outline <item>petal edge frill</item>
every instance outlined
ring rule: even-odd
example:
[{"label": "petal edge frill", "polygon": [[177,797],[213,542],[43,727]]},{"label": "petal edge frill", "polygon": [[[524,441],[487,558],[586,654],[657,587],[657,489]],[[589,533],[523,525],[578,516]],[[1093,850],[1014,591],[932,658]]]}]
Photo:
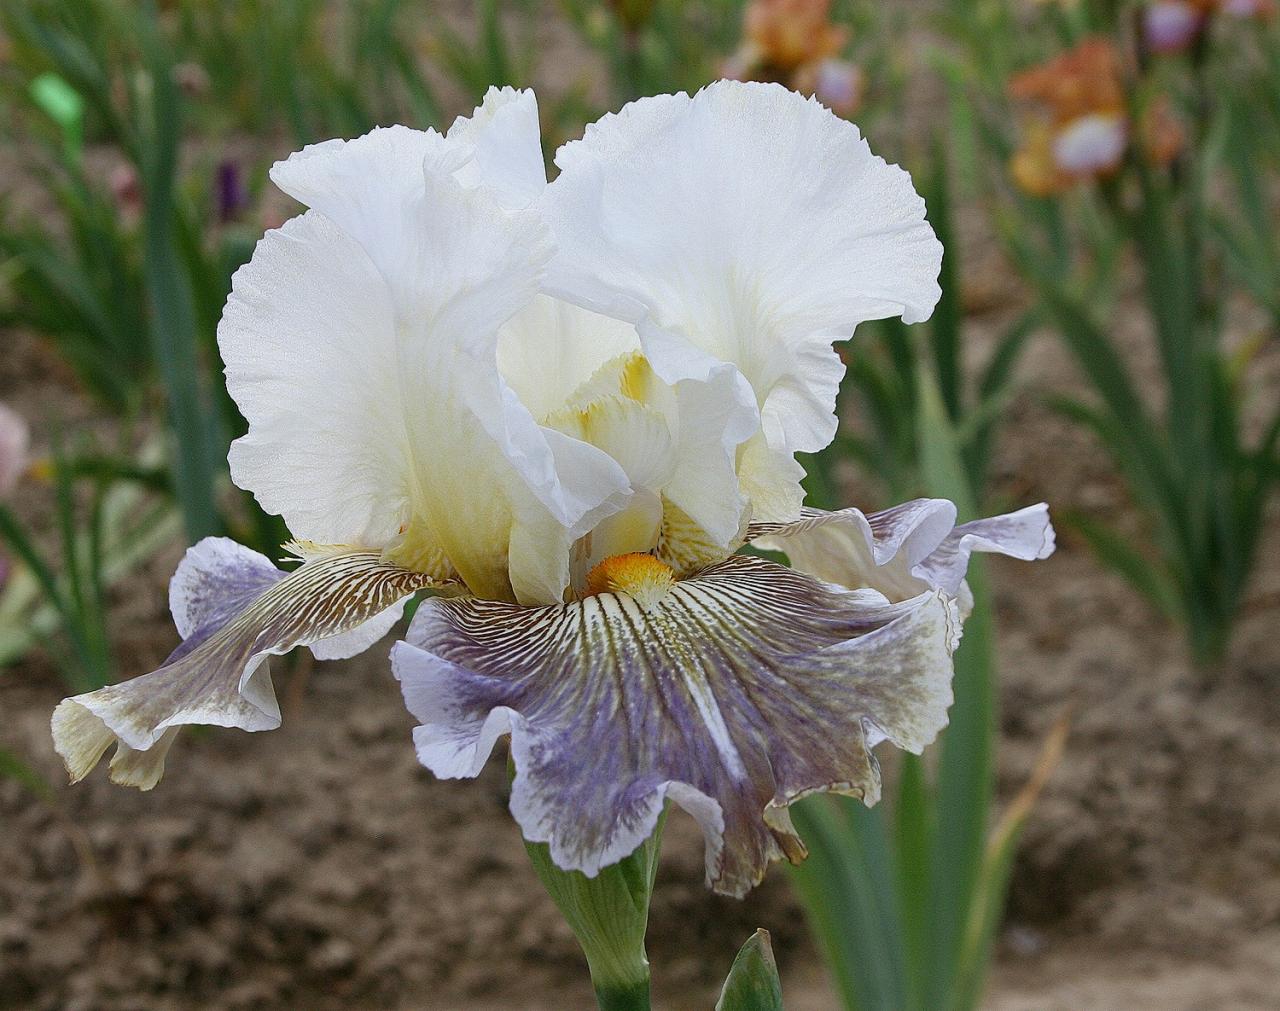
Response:
[{"label": "petal edge frill", "polygon": [[865,514],[854,507],[831,512],[805,507],[799,519],[789,523],[752,523],[746,539],[759,547],[786,553],[794,567],[820,579],[850,587],[871,587],[894,599],[903,599],[932,588],[965,598],[963,583],[972,552],[998,553],[1025,561],[1046,559],[1055,550],[1055,534],[1045,502],[1007,514],[956,524],[956,507],[946,499],[916,499],[880,512]]},{"label": "petal edge frill", "polygon": [[197,723],[258,731],[278,728],[281,718],[266,664],[267,658],[306,644],[320,657],[350,656],[376,641],[394,622],[406,597],[435,583],[428,576],[383,564],[378,553],[345,549],[315,556],[291,573],[280,572],[264,557],[222,538],[208,538],[189,551],[174,578],[170,593],[177,625],[186,639],[162,666],[152,673],[63,700],[54,712],[51,725],[55,746],[74,783],[86,777],[113,742],[118,746],[110,766],[113,781],[147,790],[159,782],[168,750],[180,725]]}]

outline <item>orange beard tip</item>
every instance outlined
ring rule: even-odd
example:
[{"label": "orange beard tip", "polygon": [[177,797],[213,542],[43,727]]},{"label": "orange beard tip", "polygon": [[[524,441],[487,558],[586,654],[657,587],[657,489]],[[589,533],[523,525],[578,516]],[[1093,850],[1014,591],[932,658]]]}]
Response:
[{"label": "orange beard tip", "polygon": [[608,557],[591,569],[587,576],[587,587],[589,596],[604,593],[624,593],[632,597],[641,607],[646,609],[661,600],[674,585],[675,577],[673,568],[648,553],[629,553]]}]

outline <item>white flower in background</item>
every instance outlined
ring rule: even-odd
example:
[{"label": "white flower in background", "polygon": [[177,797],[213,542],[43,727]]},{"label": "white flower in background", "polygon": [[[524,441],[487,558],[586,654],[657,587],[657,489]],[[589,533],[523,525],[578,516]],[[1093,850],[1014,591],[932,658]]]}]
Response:
[{"label": "white flower in background", "polygon": [[584,139],[564,145],[555,160],[563,172],[546,194],[547,215],[559,244],[548,283],[556,294],[636,325],[646,356],[657,375],[669,382],[704,377],[729,362],[741,377],[740,395],[759,410],[759,429],[740,450],[740,477],[757,519],[780,520],[797,515],[803,496],[795,452],[816,452],[830,443],[836,431],[835,398],[844,369],[831,341],[847,339],[863,321],[897,315],[912,323],[928,317],[937,301],[941,249],[907,173],[872,154],[854,126],[780,86],[721,81],[692,97],[683,94],[640,100],[588,127]]},{"label": "white flower in background", "polygon": [[[720,891],[742,895],[776,858],[804,855],[785,810],[792,799],[822,789],[878,798],[877,742],[920,751],[945,723],[968,552],[981,549],[1042,558],[1053,545],[1044,507],[956,528],[950,503],[917,502],[880,514],[802,512],[796,451],[819,451],[835,434],[834,398],[843,370],[831,344],[867,318],[924,319],[936,303],[940,248],[906,174],[873,156],[853,126],[780,87],[721,82],[699,93],[639,100],[559,152],[560,177],[546,185],[533,94],[492,89],[480,109],[442,135],[396,127],[308,148],[275,167],[271,178],[311,209],[266,237],[236,278],[219,334],[230,390],[251,426],[231,450],[232,477],[288,522],[301,565],[289,573],[233,542],[212,537],[191,549],[174,578],[170,599],[183,644],[157,672],[63,702],[53,716],[55,742],[75,780],[85,776],[114,741],[113,778],[147,788],[156,783],[177,727],[191,721],[266,730],[280,722],[264,660],[303,643],[321,657],[351,656],[386,633],[411,593],[432,589],[393,656],[423,763],[441,776],[475,776],[499,736],[510,733],[517,768],[510,806],[528,839],[548,842],[555,862],[590,874],[636,849],[670,798],[697,818],[707,837],[707,878]],[[759,535],[798,555],[796,570],[734,552]],[[816,548],[824,572],[804,554],[815,537],[839,540]]]}]

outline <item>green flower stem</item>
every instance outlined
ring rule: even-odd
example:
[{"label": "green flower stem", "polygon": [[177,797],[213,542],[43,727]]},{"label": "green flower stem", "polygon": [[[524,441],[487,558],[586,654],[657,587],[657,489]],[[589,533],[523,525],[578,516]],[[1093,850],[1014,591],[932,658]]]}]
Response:
[{"label": "green flower stem", "polygon": [[651,1007],[649,965],[644,944],[651,895],[657,868],[659,849],[665,815],[664,811],[653,834],[635,852],[591,878],[577,871],[566,871],[555,865],[547,844],[524,842],[535,872],[568,923],[585,953],[599,1007],[604,1011],[647,1011]]}]

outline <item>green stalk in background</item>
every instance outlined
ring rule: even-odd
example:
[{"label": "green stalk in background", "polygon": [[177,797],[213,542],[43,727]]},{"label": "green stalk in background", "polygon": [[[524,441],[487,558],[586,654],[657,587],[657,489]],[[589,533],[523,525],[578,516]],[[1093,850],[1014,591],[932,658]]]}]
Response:
[{"label": "green stalk in background", "polygon": [[[1249,401],[1245,370],[1263,335],[1233,354],[1225,349],[1222,294],[1213,290],[1221,260],[1229,264],[1249,240],[1237,221],[1213,208],[1219,156],[1252,162],[1233,171],[1239,192],[1255,200],[1263,178],[1275,178],[1277,164],[1262,157],[1260,148],[1239,138],[1220,146],[1217,138],[1231,136],[1209,98],[1205,45],[1198,47],[1188,72],[1194,77],[1187,148],[1168,172],[1152,162],[1142,145],[1133,144],[1119,173],[1099,183],[1097,202],[1086,192],[1071,195],[1083,204],[1097,203],[1112,235],[1132,250],[1143,285],[1140,309],[1153,331],[1164,405],[1149,404],[1139,379],[1108,331],[1119,315],[1113,299],[1096,299],[1094,236],[1079,234],[1067,268],[1026,235],[1020,219],[1006,221],[1002,234],[1016,264],[1038,292],[1043,307],[1092,389],[1091,399],[1058,397],[1052,402],[1064,414],[1091,430],[1109,454],[1148,522],[1139,538],[1120,536],[1107,521],[1088,515],[1063,516],[1090,544],[1099,559],[1125,577],[1158,611],[1181,625],[1193,665],[1211,674],[1225,659],[1234,623],[1244,604],[1262,532],[1266,505],[1280,477],[1280,410],[1266,409],[1259,436],[1250,440],[1241,406]],[[1152,98],[1146,81],[1132,82],[1130,119],[1140,123]],[[1241,274],[1259,293],[1268,291],[1265,256]]]},{"label": "green stalk in background", "polygon": [[148,75],[146,93],[137,88],[134,99],[143,136],[140,166],[145,205],[144,218],[146,276],[151,313],[150,332],[159,373],[166,393],[169,417],[175,440],[173,470],[176,493],[184,518],[188,540],[194,542],[222,529],[216,502],[216,480],[221,470],[225,447],[204,381],[205,365],[199,358],[194,303],[190,280],[183,272],[175,232],[174,188],[180,137],[180,99],[172,73],[172,62],[156,31],[154,6],[145,4],[138,21]]}]

